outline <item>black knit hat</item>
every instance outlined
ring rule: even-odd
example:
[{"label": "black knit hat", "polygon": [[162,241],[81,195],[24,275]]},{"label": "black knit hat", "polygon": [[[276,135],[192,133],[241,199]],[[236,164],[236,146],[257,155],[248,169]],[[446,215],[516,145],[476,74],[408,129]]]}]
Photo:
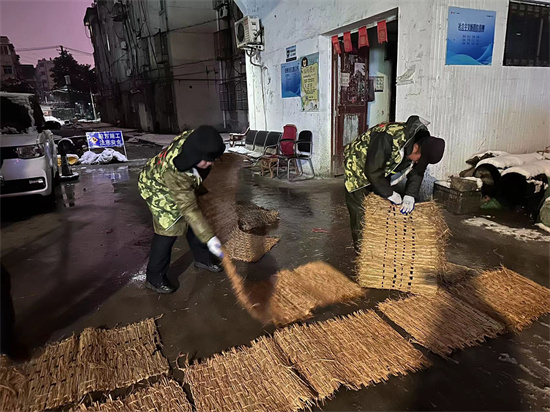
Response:
[{"label": "black knit hat", "polygon": [[428,164],[436,164],[440,162],[443,156],[445,149],[445,141],[437,137],[429,136],[420,140],[418,143],[421,147],[421,156],[417,163],[416,168],[420,173],[424,173],[426,169]]},{"label": "black knit hat", "polygon": [[186,139],[182,147],[182,152],[174,158],[174,164],[179,171],[183,172],[191,169],[203,160],[211,162],[222,156],[225,150],[225,145],[221,136],[214,127],[203,125],[194,130]]}]

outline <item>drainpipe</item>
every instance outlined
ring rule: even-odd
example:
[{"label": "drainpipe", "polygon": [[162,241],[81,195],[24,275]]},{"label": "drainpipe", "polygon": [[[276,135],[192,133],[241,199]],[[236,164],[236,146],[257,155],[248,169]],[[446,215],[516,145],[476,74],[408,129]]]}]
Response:
[{"label": "drainpipe", "polygon": [[[219,63],[220,77],[223,81],[225,78],[224,72],[223,65],[222,61],[220,59]],[[224,131],[227,131],[226,111],[222,109],[223,123],[224,127]],[[219,12],[220,11],[216,10],[217,17],[216,21],[217,23],[217,27],[218,33],[220,30],[220,23]],[[221,87],[221,82],[220,84],[220,89]]]}]

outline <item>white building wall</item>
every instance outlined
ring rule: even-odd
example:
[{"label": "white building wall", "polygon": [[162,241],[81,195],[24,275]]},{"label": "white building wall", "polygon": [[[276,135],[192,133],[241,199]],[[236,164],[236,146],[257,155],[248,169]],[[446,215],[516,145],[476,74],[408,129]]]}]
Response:
[{"label": "white building wall", "polygon": [[[396,104],[396,120],[404,122],[410,114],[417,114],[431,121],[430,132],[447,140],[447,151],[443,161],[429,170],[428,182],[460,171],[465,166],[464,159],[474,152],[488,148],[522,153],[539,149],[550,144],[549,116],[550,112],[550,68],[506,67],[502,66],[508,7],[508,0],[390,0],[386,1],[372,0],[239,0],[238,4],[245,14],[259,16],[264,27],[265,50],[260,57],[264,69],[247,64],[250,128],[280,130],[285,123],[295,123],[299,130],[308,129],[313,131],[315,142],[314,164],[317,170],[326,175],[330,174],[331,134],[331,50],[330,36],[358,27],[372,20],[374,16],[398,7],[398,52]],[[445,66],[448,6],[493,10],[497,13],[493,59],[491,66]],[[285,60],[285,49],[296,44],[298,56],[319,52],[320,76],[320,112],[301,112],[299,98],[281,99],[280,66]],[[414,72],[411,84],[400,84],[399,77],[409,70]]]}]

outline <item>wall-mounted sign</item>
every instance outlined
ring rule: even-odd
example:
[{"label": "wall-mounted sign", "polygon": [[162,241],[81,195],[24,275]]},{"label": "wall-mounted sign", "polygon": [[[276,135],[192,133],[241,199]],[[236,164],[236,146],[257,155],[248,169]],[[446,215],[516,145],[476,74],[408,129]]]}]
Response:
[{"label": "wall-mounted sign", "polygon": [[346,88],[349,86],[350,80],[350,73],[340,73],[340,86]]},{"label": "wall-mounted sign", "polygon": [[384,77],[382,76],[375,76],[374,79],[374,91],[377,92],[383,92],[384,90]]},{"label": "wall-mounted sign", "polygon": [[284,98],[299,97],[300,95],[301,80],[300,63],[299,61],[294,61],[290,62],[281,64],[281,75],[282,97]]},{"label": "wall-mounted sign", "polygon": [[286,62],[292,61],[296,60],[296,45],[286,48]]},{"label": "wall-mounted sign", "polygon": [[449,6],[446,61],[446,65],[491,65],[492,61],[496,15],[496,11],[491,11],[450,7]]},{"label": "wall-mounted sign", "polygon": [[318,70],[319,53],[309,55],[305,56],[300,59],[301,67],[301,89],[302,111],[319,111],[319,68]]}]

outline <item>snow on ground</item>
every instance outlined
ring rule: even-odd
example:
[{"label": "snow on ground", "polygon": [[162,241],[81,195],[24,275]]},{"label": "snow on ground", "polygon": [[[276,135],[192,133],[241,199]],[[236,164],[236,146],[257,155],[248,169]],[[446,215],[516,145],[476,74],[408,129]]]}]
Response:
[{"label": "snow on ground", "polygon": [[506,226],[487,219],[482,217],[473,217],[475,218],[466,219],[463,223],[470,226],[481,227],[503,235],[512,236],[517,240],[524,241],[545,241],[550,242],[550,235],[546,235],[535,229],[519,228],[515,228]]}]

